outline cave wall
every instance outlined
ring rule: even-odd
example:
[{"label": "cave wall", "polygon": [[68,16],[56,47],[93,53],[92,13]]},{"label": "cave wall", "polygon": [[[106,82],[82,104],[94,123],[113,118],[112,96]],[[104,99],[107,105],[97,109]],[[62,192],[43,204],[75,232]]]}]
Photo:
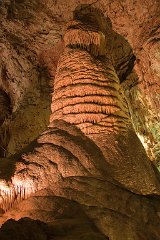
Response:
[{"label": "cave wall", "polygon": [[11,102],[12,114],[5,119],[7,125],[2,130],[3,133],[9,126],[9,130],[6,149],[2,154],[10,155],[20,150],[35,138],[45,129],[49,122],[51,95],[57,61],[63,49],[62,37],[65,31],[67,22],[72,19],[75,8],[81,4],[90,4],[95,7],[102,10],[109,22],[112,26],[114,31],[110,32],[107,44],[108,52],[111,56],[114,65],[126,94],[132,118],[135,128],[146,148],[151,159],[159,162],[159,79],[160,75],[159,60],[160,56],[159,49],[159,17],[160,5],[159,1],[134,1],[126,0],[122,1],[114,0],[84,1],[76,0],[67,2],[63,0],[56,1],[50,0],[38,1],[40,0],[3,0],[0,4],[0,19],[1,23],[0,36],[0,77],[0,87],[9,97]]}]

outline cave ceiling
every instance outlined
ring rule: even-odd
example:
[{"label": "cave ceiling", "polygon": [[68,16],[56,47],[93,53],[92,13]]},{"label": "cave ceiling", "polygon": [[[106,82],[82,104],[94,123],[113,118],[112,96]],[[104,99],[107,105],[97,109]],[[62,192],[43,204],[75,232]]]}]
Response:
[{"label": "cave ceiling", "polygon": [[66,29],[67,22],[73,18],[73,14],[80,9],[82,4],[86,4],[84,11],[89,11],[90,6],[101,10],[106,18],[106,29],[108,38],[106,46],[107,52],[116,70],[125,93],[130,110],[131,117],[136,131],[142,142],[151,160],[158,164],[160,161],[160,103],[160,31],[160,4],[159,0],[102,0],[92,1],[72,0],[68,1],[60,0],[2,0],[0,3],[0,102],[0,130],[1,136],[0,140],[1,148],[0,153],[2,158],[16,153],[34,139],[45,129],[49,122],[51,97],[51,93],[53,88],[57,62],[59,57],[63,50],[63,43],[62,38]]}]

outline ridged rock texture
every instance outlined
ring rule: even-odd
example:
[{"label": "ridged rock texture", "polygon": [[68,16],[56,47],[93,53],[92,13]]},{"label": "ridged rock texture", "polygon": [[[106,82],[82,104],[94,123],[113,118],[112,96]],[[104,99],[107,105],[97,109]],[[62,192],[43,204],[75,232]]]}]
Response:
[{"label": "ridged rock texture", "polygon": [[[22,157],[16,155],[16,166],[10,159],[10,169],[8,166],[8,179],[12,174],[12,184],[6,185],[5,182],[1,182],[1,192],[3,204],[1,204],[1,208],[8,212],[1,216],[1,223],[11,218],[17,220],[22,219],[18,222],[8,221],[1,227],[0,234],[1,239],[23,239],[23,235],[27,239],[38,239],[41,230],[45,238],[52,239],[112,239],[117,240],[126,239],[135,239],[139,240],[143,239],[154,240],[159,239],[160,231],[159,225],[160,223],[159,215],[160,209],[159,198],[155,195],[146,197],[132,193],[129,189],[125,189],[123,186],[113,179],[110,173],[110,167],[100,149],[96,144],[83,134],[79,129],[72,125],[61,120],[56,120],[53,127],[51,127],[45,132],[24,152]],[[36,224],[37,219],[46,225],[46,230],[41,229],[38,223],[40,229],[36,229],[32,223]],[[137,148],[134,153],[141,150],[141,145],[139,141]],[[120,163],[123,164],[126,159],[123,156]],[[4,166],[2,173],[6,173],[6,166]],[[113,137],[110,133],[111,142]],[[35,192],[34,196],[28,197]],[[14,232],[9,230],[14,228]],[[132,154],[128,151],[127,154]],[[141,190],[141,185],[138,189]]]},{"label": "ridged rock texture", "polygon": [[[27,25],[36,27],[37,19],[33,17],[39,3],[40,17],[46,14],[50,18],[52,14],[49,10],[54,9],[55,16],[61,20],[63,25],[63,17],[69,23],[65,27],[64,41],[60,41],[55,48],[40,50],[41,43],[35,48],[37,56],[46,64],[51,78],[50,87],[46,80],[43,86],[47,87],[46,93],[42,94],[42,88],[39,92],[33,88],[29,96],[43,96],[39,103],[45,99],[46,94],[52,91],[51,113],[49,127],[24,149],[10,158],[2,159],[0,163],[0,190],[1,224],[5,223],[0,230],[0,239],[61,239],[65,240],[79,239],[148,240],[160,240],[160,178],[159,173],[155,167],[149,160],[141,143],[134,132],[130,118],[129,107],[133,118],[131,102],[124,95],[124,90],[128,91],[124,78],[134,74],[133,65],[135,58],[132,51],[124,64],[117,65],[115,52],[110,49],[109,42],[114,35],[109,19],[105,17],[109,12],[108,7],[114,11],[119,17],[120,7],[125,8],[118,2],[107,3],[99,0],[91,6],[83,5],[77,8],[76,0],[71,6],[56,2],[52,3],[47,2],[45,7],[37,1],[33,3],[16,1],[11,3],[3,1],[1,7],[2,13],[9,21],[3,22],[2,32],[6,22],[9,30],[14,25],[21,27],[21,22],[24,17]],[[15,71],[13,66],[15,61],[12,56],[7,66],[6,62],[7,50],[3,47],[2,56],[2,81],[3,91],[11,96],[3,94],[3,108],[6,112],[11,108],[17,115],[16,111],[27,96],[24,81],[19,89],[17,82],[8,81],[9,75]],[[24,79],[31,88],[36,87],[38,83],[27,82],[27,72],[33,70],[28,61],[28,68],[24,75]],[[123,34],[123,18],[119,24],[114,19],[113,24],[120,28]],[[15,46],[13,53],[17,54],[15,58],[19,59],[18,52],[23,48]],[[156,15],[156,1],[154,7],[150,8],[150,12]],[[26,52],[25,57],[19,64],[25,63],[22,68],[26,66]],[[132,65],[131,70],[126,67],[128,62]],[[98,9],[106,9],[105,15]],[[35,75],[30,78],[35,80],[37,75],[37,69]],[[44,72],[39,78],[44,81]],[[64,16],[59,16],[58,12],[63,12]],[[131,32],[126,36],[131,40]],[[30,14],[27,22],[26,12]],[[12,78],[18,79],[24,74]],[[124,1],[129,12],[129,5]],[[139,33],[135,33],[135,40]],[[24,12],[23,3],[26,7]]]},{"label": "ridged rock texture", "polygon": [[[72,19],[73,13],[77,7],[79,12],[81,5],[85,3],[103,11],[104,15],[108,18],[108,22],[113,25],[113,31],[109,31],[107,48],[111,54],[112,62],[121,81],[126,93],[134,126],[150,158],[158,165],[160,151],[159,140],[159,88],[159,79],[160,75],[159,68],[159,19],[160,5],[159,0],[133,1],[127,0],[122,1],[118,0],[107,1],[101,0],[96,1],[90,0],[86,1],[76,0],[67,2],[63,1],[44,0],[42,3],[40,0],[14,0],[2,0],[0,4],[0,20],[1,24],[0,33],[1,55],[0,62],[0,86],[8,95],[11,100],[13,109],[10,124],[9,144],[6,148],[6,153],[8,156],[17,152],[26,146],[46,128],[49,122],[50,110],[50,95],[52,83],[54,79],[57,61],[63,49],[63,44],[61,44],[61,39],[64,34],[67,22]],[[85,11],[90,11],[86,5]]]}]

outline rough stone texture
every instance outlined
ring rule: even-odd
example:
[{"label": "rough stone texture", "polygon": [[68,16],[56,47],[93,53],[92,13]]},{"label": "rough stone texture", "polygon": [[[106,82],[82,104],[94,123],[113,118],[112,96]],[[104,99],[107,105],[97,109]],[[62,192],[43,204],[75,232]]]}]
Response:
[{"label": "rough stone texture", "polygon": [[[134,239],[138,240],[147,239],[159,240],[160,232],[159,226],[160,222],[159,212],[160,212],[160,196],[144,196],[133,193],[125,188],[113,179],[112,166],[108,163],[101,150],[96,144],[82,133],[78,128],[62,121],[56,121],[53,127],[51,127],[41,135],[37,141],[32,143],[21,156],[16,156],[16,162],[10,160],[10,170],[8,167],[8,179],[12,178],[12,183],[16,188],[16,184],[19,192],[15,199],[14,195],[5,202],[5,206],[12,204],[12,209],[3,214],[1,218],[1,224],[6,221],[0,231],[0,237],[7,240],[14,238],[22,239],[23,234],[28,239],[31,234],[27,229],[29,224],[32,231],[32,237],[40,232],[32,222],[37,219],[46,224],[51,229],[48,234],[50,240],[53,235],[57,239],[83,239],[104,239],[123,240]],[[120,152],[124,154],[124,148],[120,142],[117,146],[117,153],[113,150],[115,139],[119,142],[118,135],[109,134],[111,146],[109,144],[110,154],[115,160],[117,154],[120,158]],[[131,175],[127,176],[127,172],[122,170],[128,167],[127,158],[123,155],[119,161],[120,167],[123,175],[135,185],[134,179]],[[155,191],[150,184],[147,175],[142,182],[137,182],[139,191],[148,188],[149,191]],[[140,155],[142,150],[140,142],[139,142],[136,149],[127,150],[126,156],[131,156],[139,151]],[[21,219],[19,222],[6,222],[10,218],[18,220],[24,217],[28,217],[28,223]],[[6,175],[6,166],[1,166],[1,179]],[[21,185],[25,188],[25,197],[28,199],[22,201],[23,193],[19,191]],[[139,174],[145,174],[144,170],[139,167]],[[40,189],[32,197],[28,197],[35,192],[35,190]],[[18,226],[24,221],[23,225],[19,230]],[[10,229],[15,227],[15,231],[11,232]],[[133,138],[135,138],[135,134],[130,134]],[[7,190],[4,182],[3,187]],[[42,237],[44,231],[42,227]]]},{"label": "rough stone texture", "polygon": [[[3,88],[11,98],[14,114],[11,122],[12,134],[7,151],[12,154],[26,145],[37,136],[48,124],[50,99],[48,91],[45,91],[45,95],[42,102],[41,97],[42,89],[48,88],[49,84],[46,80],[47,74],[54,78],[55,68],[59,53],[62,49],[61,44],[56,45],[64,33],[66,22],[72,18],[74,9],[81,4],[86,3],[101,9],[105,15],[109,17],[112,22],[113,28],[117,33],[110,37],[113,40],[108,42],[108,47],[112,52],[117,71],[121,71],[120,75],[124,81],[130,70],[132,70],[134,60],[132,48],[136,57],[135,70],[138,76],[138,81],[134,88],[131,83],[128,88],[132,108],[134,124],[136,129],[147,144],[144,144],[148,150],[150,158],[158,160],[159,152],[159,119],[158,112],[159,106],[159,69],[158,65],[159,59],[159,10],[160,8],[158,0],[135,1],[120,1],[116,0],[112,1],[105,1],[101,0],[95,1],[81,1],[77,0],[66,2],[62,0],[58,1],[46,0],[42,2],[37,0],[31,1],[27,0],[21,1],[2,0],[0,6],[1,30],[1,79]],[[26,121],[19,122],[19,117],[28,112],[34,113],[35,117],[28,117]],[[37,112],[37,106],[29,106],[25,96],[30,99],[32,103],[42,107],[40,113]],[[27,125],[26,130],[16,135],[20,130],[22,125]],[[35,122],[42,118],[38,128]],[[131,46],[127,43],[125,39],[127,39]],[[20,111],[18,106],[22,106]],[[32,135],[29,129],[32,129]]]},{"label": "rough stone texture", "polygon": [[[93,239],[134,240],[149,239],[158,240],[160,235],[159,227],[160,221],[160,175],[147,159],[143,148],[129,124],[126,132],[119,131],[108,132],[94,135],[81,132],[77,127],[62,120],[51,122],[48,129],[44,132],[24,150],[13,157],[1,160],[0,187],[1,224],[5,222],[0,231],[0,238],[5,239],[76,239]],[[41,25],[47,27],[47,19],[51,18],[56,22],[59,16],[61,29],[58,34],[64,33],[64,16],[65,21],[72,18],[72,13],[79,2],[64,4],[64,2],[55,2],[51,6],[47,0],[45,3],[24,1],[24,2],[15,1],[7,2],[3,1],[2,6],[2,15],[7,17],[7,21],[3,20],[2,31],[7,26],[10,34],[13,27],[21,26],[20,36],[23,32],[27,40],[26,45],[36,52],[36,57],[32,63],[29,71],[34,69],[34,63],[37,62],[47,68],[48,73],[51,78],[51,85],[54,85],[54,75],[59,53],[63,50],[64,43],[60,40],[55,46],[56,40],[62,38],[58,35],[53,44],[54,48],[48,48],[48,43],[43,45],[44,38],[38,39],[38,44],[34,41],[29,44],[28,37],[32,35],[22,30],[27,23],[27,31],[39,28],[38,21],[44,21],[46,25]],[[140,5],[136,2],[131,3],[115,1],[110,2],[97,1],[92,5],[101,8],[112,19],[114,28],[128,38],[138,57],[138,47],[143,45],[148,35],[148,28],[145,32],[145,21],[144,16],[148,17],[145,6],[150,6],[150,11],[149,16],[152,16],[152,21],[147,20],[146,24],[154,25],[153,19],[158,8],[155,1],[153,9],[147,2]],[[30,82],[32,78],[24,77],[24,82],[19,81],[23,74],[17,67],[19,75],[14,75],[14,56],[20,48],[15,52],[11,43],[11,57],[8,62],[4,51],[2,57],[2,88],[10,97],[18,120],[23,114],[23,109],[20,115],[17,109],[23,106],[23,100],[29,108],[27,94],[30,88],[33,90],[29,94],[37,99],[37,92],[41,95],[44,89],[37,90],[39,84],[35,82],[40,71],[38,70],[33,78],[34,84]],[[117,63],[116,51],[108,48],[108,54],[113,58],[113,62],[128,97],[132,116],[134,116],[132,105],[124,77],[130,77],[135,74],[132,70],[135,58],[127,44],[127,60]],[[140,26],[133,39],[132,31],[135,27]],[[50,84],[45,80],[44,86],[48,89]],[[36,130],[33,134],[28,132],[29,136],[36,137]],[[21,146],[13,148],[12,152],[19,150]],[[144,36],[141,36],[140,29],[144,31]],[[133,20],[132,10],[136,12]],[[11,220],[6,222],[10,217],[18,221]],[[10,74],[13,78],[5,79]],[[92,54],[91,47],[87,50]],[[63,18],[58,14],[63,12]],[[28,54],[28,49],[22,55]],[[49,91],[44,91],[46,97]],[[139,75],[137,65],[135,69]],[[146,82],[149,75],[145,75]],[[55,87],[53,95],[57,92]],[[52,18],[54,13],[57,18]],[[39,11],[38,17],[35,11]],[[34,37],[39,36],[37,32]],[[29,118],[28,123],[33,120]],[[122,22],[126,23],[125,28]],[[43,97],[39,103],[43,102]],[[120,103],[124,102],[120,98]],[[47,18],[41,18],[47,15]]]},{"label": "rough stone texture", "polygon": [[97,58],[94,55],[92,56],[86,51],[79,49],[71,49],[67,47],[59,61],[57,68],[56,76],[54,84],[54,90],[51,107],[52,113],[50,120],[50,122],[56,119],[63,119],[78,126],[81,130],[87,134],[92,133],[106,133],[106,127],[108,132],[117,131],[120,129],[125,132],[126,125],[131,123],[129,116],[128,108],[120,88],[119,80],[109,59],[105,57]]}]

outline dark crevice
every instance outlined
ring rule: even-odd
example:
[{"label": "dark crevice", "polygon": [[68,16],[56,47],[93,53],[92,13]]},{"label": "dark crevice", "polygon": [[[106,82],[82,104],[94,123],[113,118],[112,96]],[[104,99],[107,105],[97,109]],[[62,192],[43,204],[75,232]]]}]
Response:
[{"label": "dark crevice", "polygon": [[[124,82],[128,76],[132,71],[133,70],[136,58],[135,55],[131,55],[133,56],[128,60],[128,62],[125,66],[125,68],[127,64],[127,68],[125,72],[118,76],[120,80],[120,83]],[[124,65],[124,62],[123,62],[117,66],[116,71],[119,71],[120,68],[121,70],[121,66]]]},{"label": "dark crevice", "polygon": [[12,107],[11,100],[7,93],[1,89],[0,90],[0,157],[5,158],[7,154],[7,149],[6,151],[9,142],[10,136],[10,125],[8,120],[11,115],[12,111]]}]

